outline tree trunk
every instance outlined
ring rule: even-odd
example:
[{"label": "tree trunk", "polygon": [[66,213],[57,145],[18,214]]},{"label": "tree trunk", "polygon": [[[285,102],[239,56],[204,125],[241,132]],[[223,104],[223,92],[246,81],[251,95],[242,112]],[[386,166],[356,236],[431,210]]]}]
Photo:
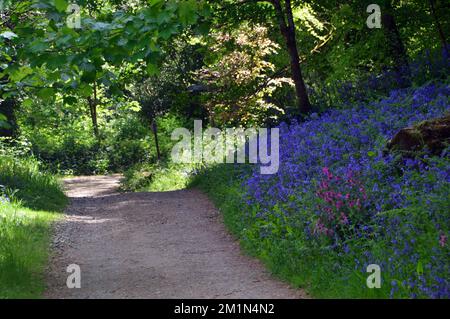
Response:
[{"label": "tree trunk", "polygon": [[411,72],[406,51],[405,47],[403,43],[392,11],[393,10],[389,0],[386,5],[386,6],[382,12],[382,23],[384,31],[390,47],[391,54],[395,64],[394,69],[398,75],[399,79],[399,87],[409,87],[411,84]]},{"label": "tree trunk", "polygon": [[447,51],[448,53],[448,48],[446,38],[441,24],[436,13],[435,0],[429,0],[431,9],[431,13],[433,18],[435,22],[436,27],[439,34],[439,37],[442,44],[442,46],[446,53]]},{"label": "tree trunk", "polygon": [[94,83],[93,88],[93,98],[89,97],[88,100],[89,107],[90,109],[90,113],[94,131],[94,135],[99,142],[99,132],[97,116],[97,102],[98,104],[97,95],[97,88],[96,83]]},{"label": "tree trunk", "polygon": [[159,162],[161,158],[161,155],[159,145],[157,130],[157,125],[156,120],[152,120],[152,121],[151,125],[155,140],[155,145],[157,154],[157,158]]},{"label": "tree trunk", "polygon": [[300,64],[300,60],[296,42],[295,27],[292,12],[291,0],[285,0],[285,13],[283,10],[280,0],[272,0],[272,4],[274,5],[278,19],[280,30],[285,39],[290,59],[290,63],[292,75],[295,85],[298,102],[298,106],[301,114],[305,115],[311,111],[311,106],[302,74]]}]

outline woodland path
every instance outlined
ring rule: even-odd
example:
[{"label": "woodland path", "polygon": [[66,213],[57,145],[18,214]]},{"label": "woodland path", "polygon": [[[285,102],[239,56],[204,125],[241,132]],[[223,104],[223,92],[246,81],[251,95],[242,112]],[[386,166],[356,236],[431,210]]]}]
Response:
[{"label": "woodland path", "polygon": [[[63,182],[71,201],[64,220],[55,226],[51,260],[47,273],[48,288],[45,294],[47,298],[250,298],[305,298],[303,291],[293,289],[272,277],[257,260],[244,255],[235,239],[225,230],[219,213],[209,199],[197,189],[158,193],[121,193],[117,191],[121,175],[82,177],[67,179]],[[81,267],[81,289],[68,289],[66,285],[67,276],[66,267],[72,263]]]}]

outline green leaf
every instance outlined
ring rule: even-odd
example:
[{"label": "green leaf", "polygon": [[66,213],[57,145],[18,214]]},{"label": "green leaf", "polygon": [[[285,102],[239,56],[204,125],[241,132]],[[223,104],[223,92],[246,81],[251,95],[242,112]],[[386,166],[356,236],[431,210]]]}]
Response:
[{"label": "green leaf", "polygon": [[55,5],[56,9],[60,12],[65,12],[68,6],[68,2],[65,0],[55,0]]},{"label": "green leaf", "polygon": [[0,113],[0,128],[10,129],[12,126],[7,122],[7,118],[4,114]]},{"label": "green leaf", "polygon": [[160,31],[159,35],[162,39],[167,40],[173,35],[177,33],[178,27],[178,25],[177,24],[173,24],[168,27],[165,28],[161,31]]},{"label": "green leaf", "polygon": [[161,24],[166,23],[170,22],[171,18],[171,13],[167,11],[161,11],[158,15],[156,19],[156,23],[157,21],[158,25],[163,25]]},{"label": "green leaf", "polygon": [[41,99],[45,101],[49,101],[53,100],[55,95],[55,91],[51,88],[43,88],[45,89],[41,89],[37,94],[37,96]]},{"label": "green leaf", "polygon": [[148,63],[147,66],[147,73],[149,76],[153,76],[158,74],[159,73],[159,69],[158,66],[152,63]]},{"label": "green leaf", "polygon": [[17,69],[13,69],[11,73],[10,71],[10,79],[15,82],[18,82],[22,80],[28,76],[29,75],[33,74],[33,70],[29,67],[27,66],[23,66]]},{"label": "green leaf", "polygon": [[31,52],[36,53],[45,51],[48,47],[48,43],[46,43],[39,39],[36,40],[29,44],[29,48]]},{"label": "green leaf", "polygon": [[4,31],[6,32],[0,33],[0,37],[6,38],[6,39],[10,40],[19,36],[13,32],[9,31]]},{"label": "green leaf", "polygon": [[423,265],[421,261],[419,260],[417,264],[417,270],[416,268],[417,273],[419,276],[423,275],[424,270],[423,269]]},{"label": "green leaf", "polygon": [[22,106],[27,107],[31,107],[33,104],[33,100],[29,98],[28,98],[24,100],[23,99]]},{"label": "green leaf", "polygon": [[100,22],[96,22],[92,24],[92,29],[98,31],[104,31],[110,29],[111,29],[111,25],[108,23]]},{"label": "green leaf", "polygon": [[78,99],[76,97],[72,96],[65,96],[64,99],[64,103],[68,104],[69,105],[75,105],[78,101]]},{"label": "green leaf", "polygon": [[211,28],[211,24],[208,22],[202,22],[204,23],[200,23],[195,29],[198,34],[203,35],[205,36],[209,34]]},{"label": "green leaf", "polygon": [[86,84],[82,84],[80,87],[79,92],[82,97],[90,97],[92,95],[93,91],[93,90],[90,85]]},{"label": "green leaf", "polygon": [[150,6],[150,7],[159,6],[163,4],[164,2],[164,0],[150,0],[148,1]]},{"label": "green leaf", "polygon": [[89,83],[93,83],[96,79],[97,78],[95,70],[91,72],[84,72],[82,76],[81,77],[81,81],[84,82]]},{"label": "green leaf", "polygon": [[180,21],[181,21],[183,25],[187,25],[192,24],[196,22],[197,18],[196,10],[197,6],[196,0],[184,0],[179,3],[178,13]]},{"label": "green leaf", "polygon": [[49,26],[53,31],[57,32],[58,30],[58,28],[56,24],[55,20],[50,20],[49,22]]}]

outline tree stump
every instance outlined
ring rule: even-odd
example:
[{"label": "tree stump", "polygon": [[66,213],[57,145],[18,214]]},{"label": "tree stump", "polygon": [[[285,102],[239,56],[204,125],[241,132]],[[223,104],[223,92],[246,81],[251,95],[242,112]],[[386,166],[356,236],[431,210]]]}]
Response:
[{"label": "tree stump", "polygon": [[402,129],[389,141],[387,148],[389,152],[395,151],[399,151],[406,154],[411,154],[426,150],[427,151],[434,155],[441,155],[442,151],[450,144],[450,113],[447,113],[444,117],[438,118],[425,121],[413,126]]}]

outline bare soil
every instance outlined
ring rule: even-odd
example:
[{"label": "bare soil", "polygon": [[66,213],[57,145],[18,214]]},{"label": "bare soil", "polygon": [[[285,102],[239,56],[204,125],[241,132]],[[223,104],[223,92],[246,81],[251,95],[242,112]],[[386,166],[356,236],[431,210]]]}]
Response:
[{"label": "bare soil", "polygon": [[[48,288],[45,294],[46,298],[255,298],[302,298],[306,296],[302,291],[290,288],[287,284],[272,278],[260,262],[243,254],[237,242],[225,229],[218,211],[206,196],[198,190],[193,189],[159,193],[118,193],[120,175],[111,176],[75,177],[64,181],[71,202],[64,220],[55,226],[51,260],[47,273]],[[78,264],[81,269],[81,289],[69,289],[66,284],[67,276],[66,267],[71,264]]]}]

